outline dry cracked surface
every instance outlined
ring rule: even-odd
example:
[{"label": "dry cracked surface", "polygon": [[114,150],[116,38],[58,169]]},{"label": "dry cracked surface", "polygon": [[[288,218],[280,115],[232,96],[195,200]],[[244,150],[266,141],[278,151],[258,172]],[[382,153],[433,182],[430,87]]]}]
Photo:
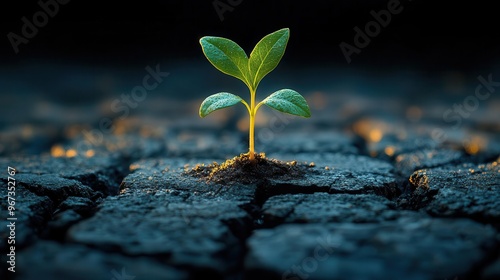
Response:
[{"label": "dry cracked surface", "polygon": [[[70,139],[52,153],[23,157],[5,155],[0,159],[1,165],[16,168],[16,278],[22,279],[187,279],[212,277],[218,279],[498,279],[500,275],[500,158],[499,141],[493,136],[483,153],[472,153],[449,143],[435,143],[426,135],[410,135],[403,139],[389,133],[377,142],[342,130],[326,129],[318,133],[303,131],[277,133],[265,146],[267,157],[296,162],[304,166],[305,174],[292,178],[259,178],[251,183],[214,183],[189,175],[187,171],[197,165],[223,161],[242,152],[244,135],[238,133],[219,135],[194,127],[146,137],[132,131],[123,135],[108,135],[100,145],[92,147],[92,152],[77,149],[83,139]],[[7,219],[7,199],[0,202],[2,220]],[[5,241],[0,246],[3,264],[9,248]],[[6,186],[9,175],[4,171],[0,178]],[[0,233],[0,240],[7,240],[8,232],[3,229]],[[1,188],[1,197],[7,197],[7,188]],[[2,268],[2,278],[11,276]],[[73,148],[76,155],[68,154]],[[321,128],[321,118],[316,125]]]}]

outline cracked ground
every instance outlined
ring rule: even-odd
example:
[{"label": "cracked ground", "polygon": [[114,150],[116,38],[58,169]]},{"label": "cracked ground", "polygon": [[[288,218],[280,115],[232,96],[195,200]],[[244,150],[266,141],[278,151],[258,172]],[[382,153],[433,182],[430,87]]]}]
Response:
[{"label": "cracked ground", "polygon": [[[68,113],[67,104],[55,103],[48,104],[55,117],[46,116],[47,124],[16,126],[3,125],[0,165],[5,169],[10,166],[16,169],[16,279],[214,279],[500,279],[500,126],[498,119],[499,102],[491,99],[489,108],[474,115],[458,129],[447,126],[440,127],[448,138],[439,142],[431,135],[434,128],[444,124],[440,116],[451,104],[443,99],[429,107],[417,103],[394,107],[394,97],[373,97],[336,94],[335,90],[315,91],[303,92],[311,105],[313,118],[303,119],[279,115],[263,109],[257,122],[257,151],[265,152],[268,158],[297,162],[307,167],[304,176],[284,179],[262,178],[255,184],[206,182],[185,172],[197,165],[221,162],[247,150],[246,117],[236,109],[214,113],[212,117],[202,120],[197,117],[198,97],[182,102],[171,100],[163,101],[153,95],[142,104],[130,118],[114,121],[114,131],[105,134],[95,130],[102,115],[77,110],[68,121],[60,116]],[[6,241],[9,233],[3,226],[0,235],[3,268],[9,248]],[[0,188],[1,220],[7,219],[7,188]],[[0,176],[3,185],[7,185],[9,175],[4,171]],[[2,268],[2,278],[11,276]]]}]

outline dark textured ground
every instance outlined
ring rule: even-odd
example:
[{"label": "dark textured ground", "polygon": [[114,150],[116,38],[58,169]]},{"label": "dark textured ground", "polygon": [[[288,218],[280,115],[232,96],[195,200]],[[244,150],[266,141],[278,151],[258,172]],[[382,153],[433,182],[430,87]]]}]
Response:
[{"label": "dark textured ground", "polygon": [[[428,107],[412,103],[389,107],[392,98],[335,95],[335,91],[305,91],[312,108],[313,118],[307,120],[280,116],[264,109],[258,122],[256,146],[269,157],[287,161],[296,161],[305,167],[302,177],[263,178],[248,184],[235,182],[224,184],[205,181],[185,173],[198,164],[220,162],[246,151],[245,117],[229,110],[202,120],[195,115],[199,100],[160,103],[152,97],[144,102],[138,110],[151,113],[115,122],[116,128],[112,133],[104,133],[102,140],[89,145],[81,131],[95,127],[100,115],[74,113],[81,123],[56,117],[48,124],[14,126],[3,124],[0,166],[6,170],[7,166],[16,167],[16,279],[181,279],[214,277],[218,279],[500,279],[500,123],[498,119],[499,102],[491,99],[488,107],[474,113],[458,130],[442,124],[441,113],[452,105],[441,100]],[[8,233],[3,225],[0,234],[2,276],[13,277],[5,268]],[[7,188],[1,188],[1,220],[7,218]],[[430,137],[434,127],[442,127],[448,138],[444,143]],[[46,105],[61,113],[65,105]],[[7,174],[5,170],[0,176],[6,186]]]}]

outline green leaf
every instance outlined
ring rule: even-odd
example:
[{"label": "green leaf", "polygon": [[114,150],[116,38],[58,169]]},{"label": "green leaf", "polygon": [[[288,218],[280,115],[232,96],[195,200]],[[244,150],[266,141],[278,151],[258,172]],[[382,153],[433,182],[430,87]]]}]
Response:
[{"label": "green leaf", "polygon": [[251,84],[255,89],[263,78],[265,76],[273,70],[279,63],[284,54],[290,33],[289,28],[284,28],[270,34],[261,39],[257,44],[250,55],[249,62],[249,67],[252,78]]},{"label": "green leaf", "polygon": [[302,95],[295,91],[290,89],[283,89],[273,93],[261,102],[261,103],[281,112],[299,116],[306,117],[306,118],[311,116],[310,110],[307,102]]},{"label": "green leaf", "polygon": [[199,110],[199,114],[202,118],[214,111],[235,105],[236,103],[244,101],[240,97],[230,93],[225,92],[221,92],[210,96],[205,99],[202,103]]},{"label": "green leaf", "polygon": [[245,84],[249,85],[248,58],[243,49],[236,43],[228,39],[220,37],[205,36],[200,39],[200,43],[202,47],[203,52],[212,65],[219,70],[224,73],[242,80]]}]

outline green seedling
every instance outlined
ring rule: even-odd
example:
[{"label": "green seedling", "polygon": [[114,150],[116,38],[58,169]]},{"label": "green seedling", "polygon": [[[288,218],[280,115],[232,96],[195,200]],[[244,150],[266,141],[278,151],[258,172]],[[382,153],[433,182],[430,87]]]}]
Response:
[{"label": "green seedling", "polygon": [[250,160],[254,160],[255,156],[254,143],[254,131],[255,117],[258,110],[263,104],[281,112],[304,117],[310,117],[311,115],[309,107],[305,99],[297,92],[291,89],[283,89],[276,91],[260,102],[256,104],[256,90],[261,80],[269,73],[276,68],[284,54],[289,38],[290,32],[288,28],[284,28],[270,34],[261,39],[254,48],[249,57],[239,45],[228,39],[220,37],[204,36],[200,40],[203,52],[212,65],[220,71],[243,81],[250,91],[250,102],[248,103],[239,96],[226,92],[221,92],[207,97],[202,103],[199,110],[199,114],[202,118],[214,111],[235,105],[240,102],[244,104],[248,111],[250,124],[249,127],[249,150],[248,155]]}]

